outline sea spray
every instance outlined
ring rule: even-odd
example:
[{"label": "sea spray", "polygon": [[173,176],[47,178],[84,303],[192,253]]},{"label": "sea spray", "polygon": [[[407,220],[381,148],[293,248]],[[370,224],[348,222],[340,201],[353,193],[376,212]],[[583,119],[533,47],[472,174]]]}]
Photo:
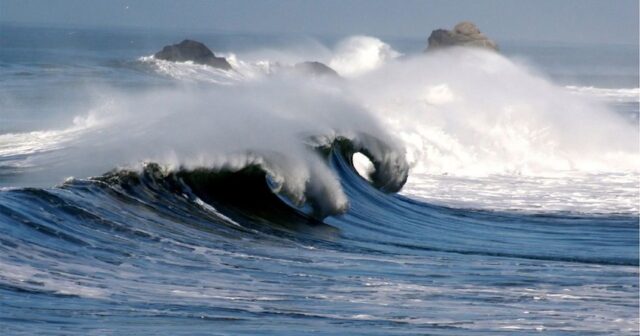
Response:
[{"label": "sea spray", "polygon": [[[634,172],[640,164],[637,140],[637,128],[601,102],[569,92],[565,88],[555,85],[534,69],[493,52],[453,48],[425,54],[402,56],[387,44],[373,37],[355,36],[339,42],[332,52],[318,52],[317,56],[337,69],[342,78],[318,78],[282,70],[290,66],[285,60],[296,60],[304,53],[298,45],[290,58],[268,59],[273,51],[251,51],[251,60],[242,60],[239,55],[230,58],[235,70],[223,71],[189,63],[175,63],[144,57],[138,61],[153,71],[174,79],[165,85],[129,92],[116,88],[97,86],[92,90],[100,93],[92,110],[75,118],[78,122],[67,130],[3,135],[3,140],[11,143],[3,161],[13,167],[12,172],[30,172],[18,178],[22,183],[44,181],[51,185],[68,176],[84,177],[98,175],[117,167],[135,167],[145,162],[155,162],[174,169],[223,167],[231,160],[249,161],[253,156],[262,159],[266,170],[272,165],[274,181],[285,181],[294,199],[306,199],[304,190],[311,185],[326,185],[336,213],[343,211],[346,201],[335,176],[325,164],[319,163],[311,138],[325,138],[325,143],[341,137],[354,140],[368,134],[388,145],[385,153],[368,152],[373,161],[388,163],[386,170],[395,172],[385,177],[398,189],[404,182],[404,152],[414,174],[448,174],[462,176],[512,175],[545,176],[577,172]],[[10,155],[10,148],[28,148],[27,155]],[[374,140],[364,146],[375,147]]]},{"label": "sea spray", "polygon": [[350,93],[387,125],[389,131],[403,139],[416,172],[444,173],[468,175],[508,174],[551,174],[561,171],[635,171],[640,165],[636,127],[603,103],[587,97],[572,95],[564,88],[555,85],[538,73],[499,54],[475,49],[449,49],[437,52],[405,58],[355,78],[348,84]]}]

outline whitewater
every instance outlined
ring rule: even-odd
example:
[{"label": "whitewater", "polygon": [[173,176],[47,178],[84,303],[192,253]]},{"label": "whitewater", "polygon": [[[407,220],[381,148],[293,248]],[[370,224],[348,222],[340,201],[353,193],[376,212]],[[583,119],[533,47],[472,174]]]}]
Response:
[{"label": "whitewater", "polygon": [[[640,173],[638,110],[637,57],[595,80],[584,63],[558,71],[536,62],[535,54],[452,48],[423,53],[421,43],[404,51],[374,36],[348,36],[329,43],[308,38],[267,40],[245,37],[250,43],[235,43],[225,36],[208,36],[208,45],[229,61],[233,70],[221,70],[204,65],[155,59],[152,53],[173,40],[113,31],[79,32],[72,42],[68,29],[55,30],[50,36],[64,48],[40,40],[33,49],[23,45],[39,28],[8,27],[1,54],[0,123],[0,331],[9,334],[47,333],[52,334],[194,334],[215,331],[224,334],[296,334],[312,330],[319,334],[465,334],[469,333],[634,334],[638,333],[638,228]],[[318,60],[334,69],[340,76],[325,76],[295,70],[295,63]]]}]

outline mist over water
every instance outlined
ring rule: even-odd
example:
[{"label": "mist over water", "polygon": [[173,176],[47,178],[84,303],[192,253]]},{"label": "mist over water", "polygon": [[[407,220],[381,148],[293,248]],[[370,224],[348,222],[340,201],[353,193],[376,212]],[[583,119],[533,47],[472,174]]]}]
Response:
[{"label": "mist over water", "polygon": [[400,60],[359,78],[354,90],[363,103],[398,127],[393,130],[403,138],[412,152],[417,171],[470,174],[510,173],[519,174],[538,174],[572,170],[585,171],[622,171],[635,170],[638,165],[637,127],[602,103],[590,97],[575,97],[564,88],[555,85],[538,73],[495,53],[459,49],[446,51]]},{"label": "mist over water", "polygon": [[[638,144],[638,126],[593,95],[577,95],[572,93],[579,90],[556,85],[538,70],[496,53],[470,49],[450,49],[430,53],[403,55],[376,37],[356,36],[343,39],[330,48],[309,41],[280,50],[261,49],[228,55],[234,71],[224,71],[197,64],[168,62],[145,56],[125,66],[175,79],[172,83],[142,90],[128,91],[107,85],[88,85],[78,99],[90,101],[93,107],[87,112],[75,111],[74,125],[64,130],[46,130],[28,134],[2,134],[5,169],[33,168],[17,180],[54,184],[69,176],[82,177],[99,175],[114,168],[136,167],[145,162],[156,162],[170,169],[219,168],[229,166],[240,168],[258,159],[294,198],[302,201],[306,183],[328,186],[334,209],[344,209],[347,203],[336,178],[313,150],[314,141],[328,142],[341,137],[354,139],[363,134],[373,135],[389,146],[390,153],[375,153],[380,160],[407,162],[415,179],[422,174],[443,174],[461,176],[565,176],[578,173],[622,173],[636,180],[640,159]],[[336,69],[343,78],[314,77],[288,70],[295,62],[304,58],[322,61]],[[623,89],[620,93],[632,100],[636,97]]]}]

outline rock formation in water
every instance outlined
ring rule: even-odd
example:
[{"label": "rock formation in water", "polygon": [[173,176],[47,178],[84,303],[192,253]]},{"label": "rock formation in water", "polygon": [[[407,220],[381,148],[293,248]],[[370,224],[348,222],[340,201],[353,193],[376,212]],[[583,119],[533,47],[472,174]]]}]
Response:
[{"label": "rock formation in water", "polygon": [[339,74],[335,70],[328,66],[323,63],[315,61],[308,61],[304,62],[298,63],[293,66],[294,70],[305,74],[309,74],[313,76],[322,76],[339,77]]},{"label": "rock formation in water", "polygon": [[153,55],[157,59],[179,62],[191,61],[198,64],[202,64],[225,70],[231,70],[231,66],[224,57],[216,57],[214,53],[206,46],[203,43],[186,39],[178,44],[166,46],[160,51]]},{"label": "rock formation in water", "polygon": [[475,47],[488,49],[498,51],[498,47],[496,43],[481,33],[474,23],[466,21],[457,24],[453,30],[439,29],[433,31],[428,39],[428,46],[426,51],[429,51],[445,47],[459,46],[470,47]]}]

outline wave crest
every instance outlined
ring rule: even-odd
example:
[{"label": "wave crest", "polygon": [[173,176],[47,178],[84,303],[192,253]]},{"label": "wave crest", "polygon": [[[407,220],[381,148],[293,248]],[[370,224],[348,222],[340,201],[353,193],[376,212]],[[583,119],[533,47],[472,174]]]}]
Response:
[{"label": "wave crest", "polygon": [[327,164],[333,155],[339,155],[350,164],[354,153],[359,152],[368,156],[374,164],[375,170],[371,177],[372,186],[384,192],[398,192],[407,180],[408,166],[402,152],[372,136],[360,135],[353,139],[338,137],[315,148],[325,157],[311,155],[304,161],[307,165],[302,165],[286,156],[276,152],[239,154],[230,156],[220,165],[212,167],[185,167],[173,168],[154,163],[146,163],[138,170],[116,170],[94,179],[127,189],[139,184],[143,180],[166,191],[196,197],[214,206],[230,207],[244,213],[262,213],[285,212],[282,202],[292,208],[300,215],[321,219],[328,216],[344,214],[348,209],[349,204],[335,171],[330,172]]}]

